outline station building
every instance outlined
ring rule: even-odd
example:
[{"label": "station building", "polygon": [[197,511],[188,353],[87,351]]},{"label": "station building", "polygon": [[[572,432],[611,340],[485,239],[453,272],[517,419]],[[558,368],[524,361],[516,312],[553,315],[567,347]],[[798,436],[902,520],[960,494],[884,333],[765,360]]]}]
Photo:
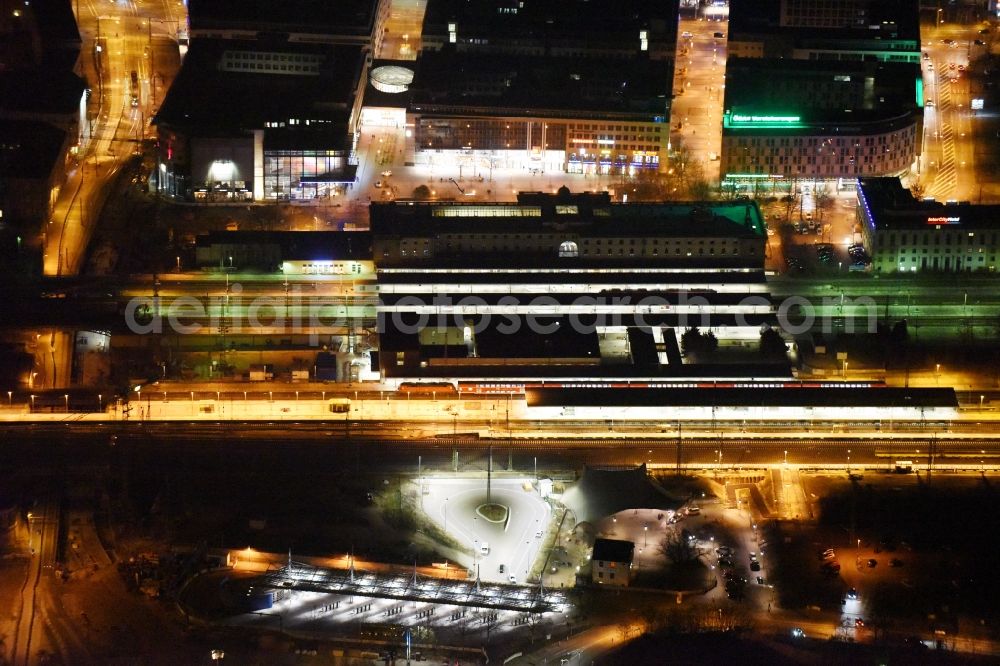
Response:
[{"label": "station building", "polygon": [[[730,58],[727,66],[722,139],[721,168],[727,182],[739,189],[762,184],[769,188],[788,189],[797,181],[834,181],[838,187],[853,187],[856,177],[905,175],[921,149],[923,93],[919,65],[895,62]],[[768,86],[757,85],[760,80],[770,81]]]},{"label": "station building", "polygon": [[762,326],[775,325],[776,315],[767,294],[763,268],[766,235],[758,209],[753,202],[629,204],[612,203],[607,193],[571,194],[564,189],[557,194],[521,193],[517,202],[493,204],[438,202],[372,203],[372,247],[379,288],[378,321],[382,370],[387,383],[534,378],[573,380],[716,376],[789,376],[788,363],[751,368],[730,366],[697,367],[692,356],[682,358],[679,335],[692,326],[713,333],[723,345],[754,347]]},{"label": "station building", "polygon": [[903,188],[898,178],[862,178],[858,186],[858,216],[865,244],[872,258],[872,270],[878,272],[992,272],[996,271],[1000,257],[1000,205],[976,205],[968,202],[946,203],[916,200],[908,189]]},{"label": "station building", "polygon": [[196,240],[196,266],[206,269],[273,272],[278,271],[286,275],[321,275],[346,277],[354,279],[371,279],[375,273],[371,257],[371,235],[365,232],[218,231],[199,235]]},{"label": "station building", "polygon": [[338,197],[353,186],[356,178],[355,137],[367,68],[366,49],[360,46],[299,43],[261,38],[250,41],[227,39],[194,39],[184,64],[154,120],[158,134],[157,191],[164,195],[202,202],[237,201],[293,201]]}]

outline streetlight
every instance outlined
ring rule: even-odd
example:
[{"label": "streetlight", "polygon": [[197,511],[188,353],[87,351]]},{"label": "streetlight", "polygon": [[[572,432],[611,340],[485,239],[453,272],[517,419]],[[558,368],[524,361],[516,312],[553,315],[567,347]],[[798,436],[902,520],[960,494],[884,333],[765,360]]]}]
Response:
[{"label": "streetlight", "polygon": [[29,380],[29,389],[32,389],[33,387],[34,378],[39,374],[37,371],[33,371],[30,375]]},{"label": "streetlight", "polygon": [[788,463],[787,458],[788,451],[786,449],[784,452],[784,464],[787,466]]},{"label": "streetlight", "polygon": [[68,398],[69,398],[68,394],[64,394],[65,410],[68,414],[69,410],[68,403]]},{"label": "streetlight", "polygon": [[30,395],[31,406],[31,410],[34,411],[35,405],[35,400],[36,396],[34,394]]},{"label": "streetlight", "polygon": [[9,406],[12,406],[12,391],[8,391],[8,396]]},{"label": "streetlight", "polygon": [[983,408],[984,395],[981,394],[979,397],[980,403],[980,410],[984,409]]},{"label": "streetlight", "polygon": [[850,457],[851,451],[849,448],[847,451],[847,472],[850,477]]},{"label": "streetlight", "polygon": [[98,394],[99,404],[99,411],[101,412],[105,411],[103,409],[103,398],[102,394]]}]

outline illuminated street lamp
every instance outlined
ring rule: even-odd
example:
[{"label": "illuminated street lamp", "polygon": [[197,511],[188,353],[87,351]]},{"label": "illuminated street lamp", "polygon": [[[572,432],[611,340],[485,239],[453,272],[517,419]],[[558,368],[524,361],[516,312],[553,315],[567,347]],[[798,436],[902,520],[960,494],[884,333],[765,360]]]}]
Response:
[{"label": "illuminated street lamp", "polygon": [[35,378],[38,374],[37,370],[30,373],[29,382],[29,389],[33,388],[34,377]]},{"label": "illuminated street lamp", "polygon": [[64,398],[65,410],[68,414],[69,411],[68,404],[68,398],[69,398],[68,394],[64,394]]},{"label": "illuminated street lamp", "polygon": [[9,406],[12,406],[12,391],[8,391],[8,396]]},{"label": "illuminated street lamp", "polygon": [[984,395],[981,394],[979,397],[980,403],[980,410],[984,409],[983,408]]},{"label": "illuminated street lamp", "polygon": [[30,395],[31,406],[31,410],[34,411],[35,407],[35,400],[36,396],[34,394]]},{"label": "illuminated street lamp", "polygon": [[98,394],[99,404],[99,411],[103,412],[103,398],[102,394]]},{"label": "illuminated street lamp", "polygon": [[850,457],[851,451],[849,448],[847,451],[847,472],[850,477]]}]

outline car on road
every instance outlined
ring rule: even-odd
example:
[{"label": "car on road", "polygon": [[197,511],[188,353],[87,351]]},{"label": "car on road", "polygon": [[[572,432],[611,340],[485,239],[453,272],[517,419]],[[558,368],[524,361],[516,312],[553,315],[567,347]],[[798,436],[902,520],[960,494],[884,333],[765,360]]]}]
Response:
[{"label": "car on road", "polygon": [[541,539],[543,534],[541,531],[537,531],[535,534],[535,538],[537,539]]},{"label": "car on road", "polygon": [[954,46],[956,43],[954,39],[943,39],[942,38],[941,43],[948,46]]},{"label": "car on road", "polygon": [[506,570],[505,564],[500,564],[499,567],[499,574],[504,574]]},{"label": "car on road", "polygon": [[975,39],[974,42],[975,45],[980,46],[985,46],[985,42],[983,40],[979,39]]},{"label": "car on road", "polygon": [[924,52],[922,55],[923,60],[930,60],[931,58],[929,54],[930,53]]},{"label": "car on road", "polygon": [[761,570],[761,566],[759,562],[755,560],[751,562],[750,566],[750,570],[756,572]]},{"label": "car on road", "polygon": [[689,39],[693,37],[692,33],[689,31],[686,31],[682,32],[681,37],[685,39]]},{"label": "car on road", "polygon": [[388,177],[392,176],[392,171],[390,170],[386,170],[381,172],[381,176],[388,178]]},{"label": "car on road", "polygon": [[872,558],[867,561],[867,566],[870,568],[874,568],[876,567],[878,563],[876,559]]},{"label": "car on road", "polygon": [[713,32],[713,37],[717,39],[721,39],[725,37],[723,32]]},{"label": "car on road", "polygon": [[384,184],[382,180],[377,180],[374,184],[374,188],[380,189],[382,188]]},{"label": "car on road", "polygon": [[488,542],[482,542],[480,545],[480,555],[485,556],[489,555],[490,549]]},{"label": "car on road", "polygon": [[686,511],[688,516],[689,515],[699,515],[700,513],[700,507],[699,507],[695,505],[692,505],[688,507]]},{"label": "car on road", "polygon": [[925,101],[925,107],[931,108],[935,107],[935,103],[934,100],[929,99]]},{"label": "car on road", "polygon": [[861,618],[857,618],[855,621],[855,627],[858,628],[863,628],[865,625],[864,620]]},{"label": "car on road", "polygon": [[856,589],[852,587],[848,590],[847,594],[847,598],[853,600],[859,599],[858,598],[858,593]]},{"label": "car on road", "polygon": [[516,584],[516,578],[514,575],[510,575],[508,578],[509,582],[512,584]]},{"label": "car on road", "polygon": [[765,585],[765,579],[761,576],[756,576],[756,581],[758,585]]},{"label": "car on road", "polygon": [[803,629],[796,627],[791,630],[791,634],[793,638],[802,638],[806,635]]},{"label": "car on road", "polygon": [[901,559],[897,558],[892,558],[890,561],[890,566],[896,568],[903,566],[903,562]]}]

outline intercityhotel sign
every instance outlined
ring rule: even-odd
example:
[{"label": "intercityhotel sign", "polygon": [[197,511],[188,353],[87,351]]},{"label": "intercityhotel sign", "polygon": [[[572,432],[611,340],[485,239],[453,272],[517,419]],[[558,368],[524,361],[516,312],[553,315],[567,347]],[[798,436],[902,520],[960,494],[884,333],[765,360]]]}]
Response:
[{"label": "intercityhotel sign", "polygon": [[927,218],[926,223],[929,225],[951,225],[960,224],[961,217],[952,217],[940,216],[938,217],[931,217]]}]

